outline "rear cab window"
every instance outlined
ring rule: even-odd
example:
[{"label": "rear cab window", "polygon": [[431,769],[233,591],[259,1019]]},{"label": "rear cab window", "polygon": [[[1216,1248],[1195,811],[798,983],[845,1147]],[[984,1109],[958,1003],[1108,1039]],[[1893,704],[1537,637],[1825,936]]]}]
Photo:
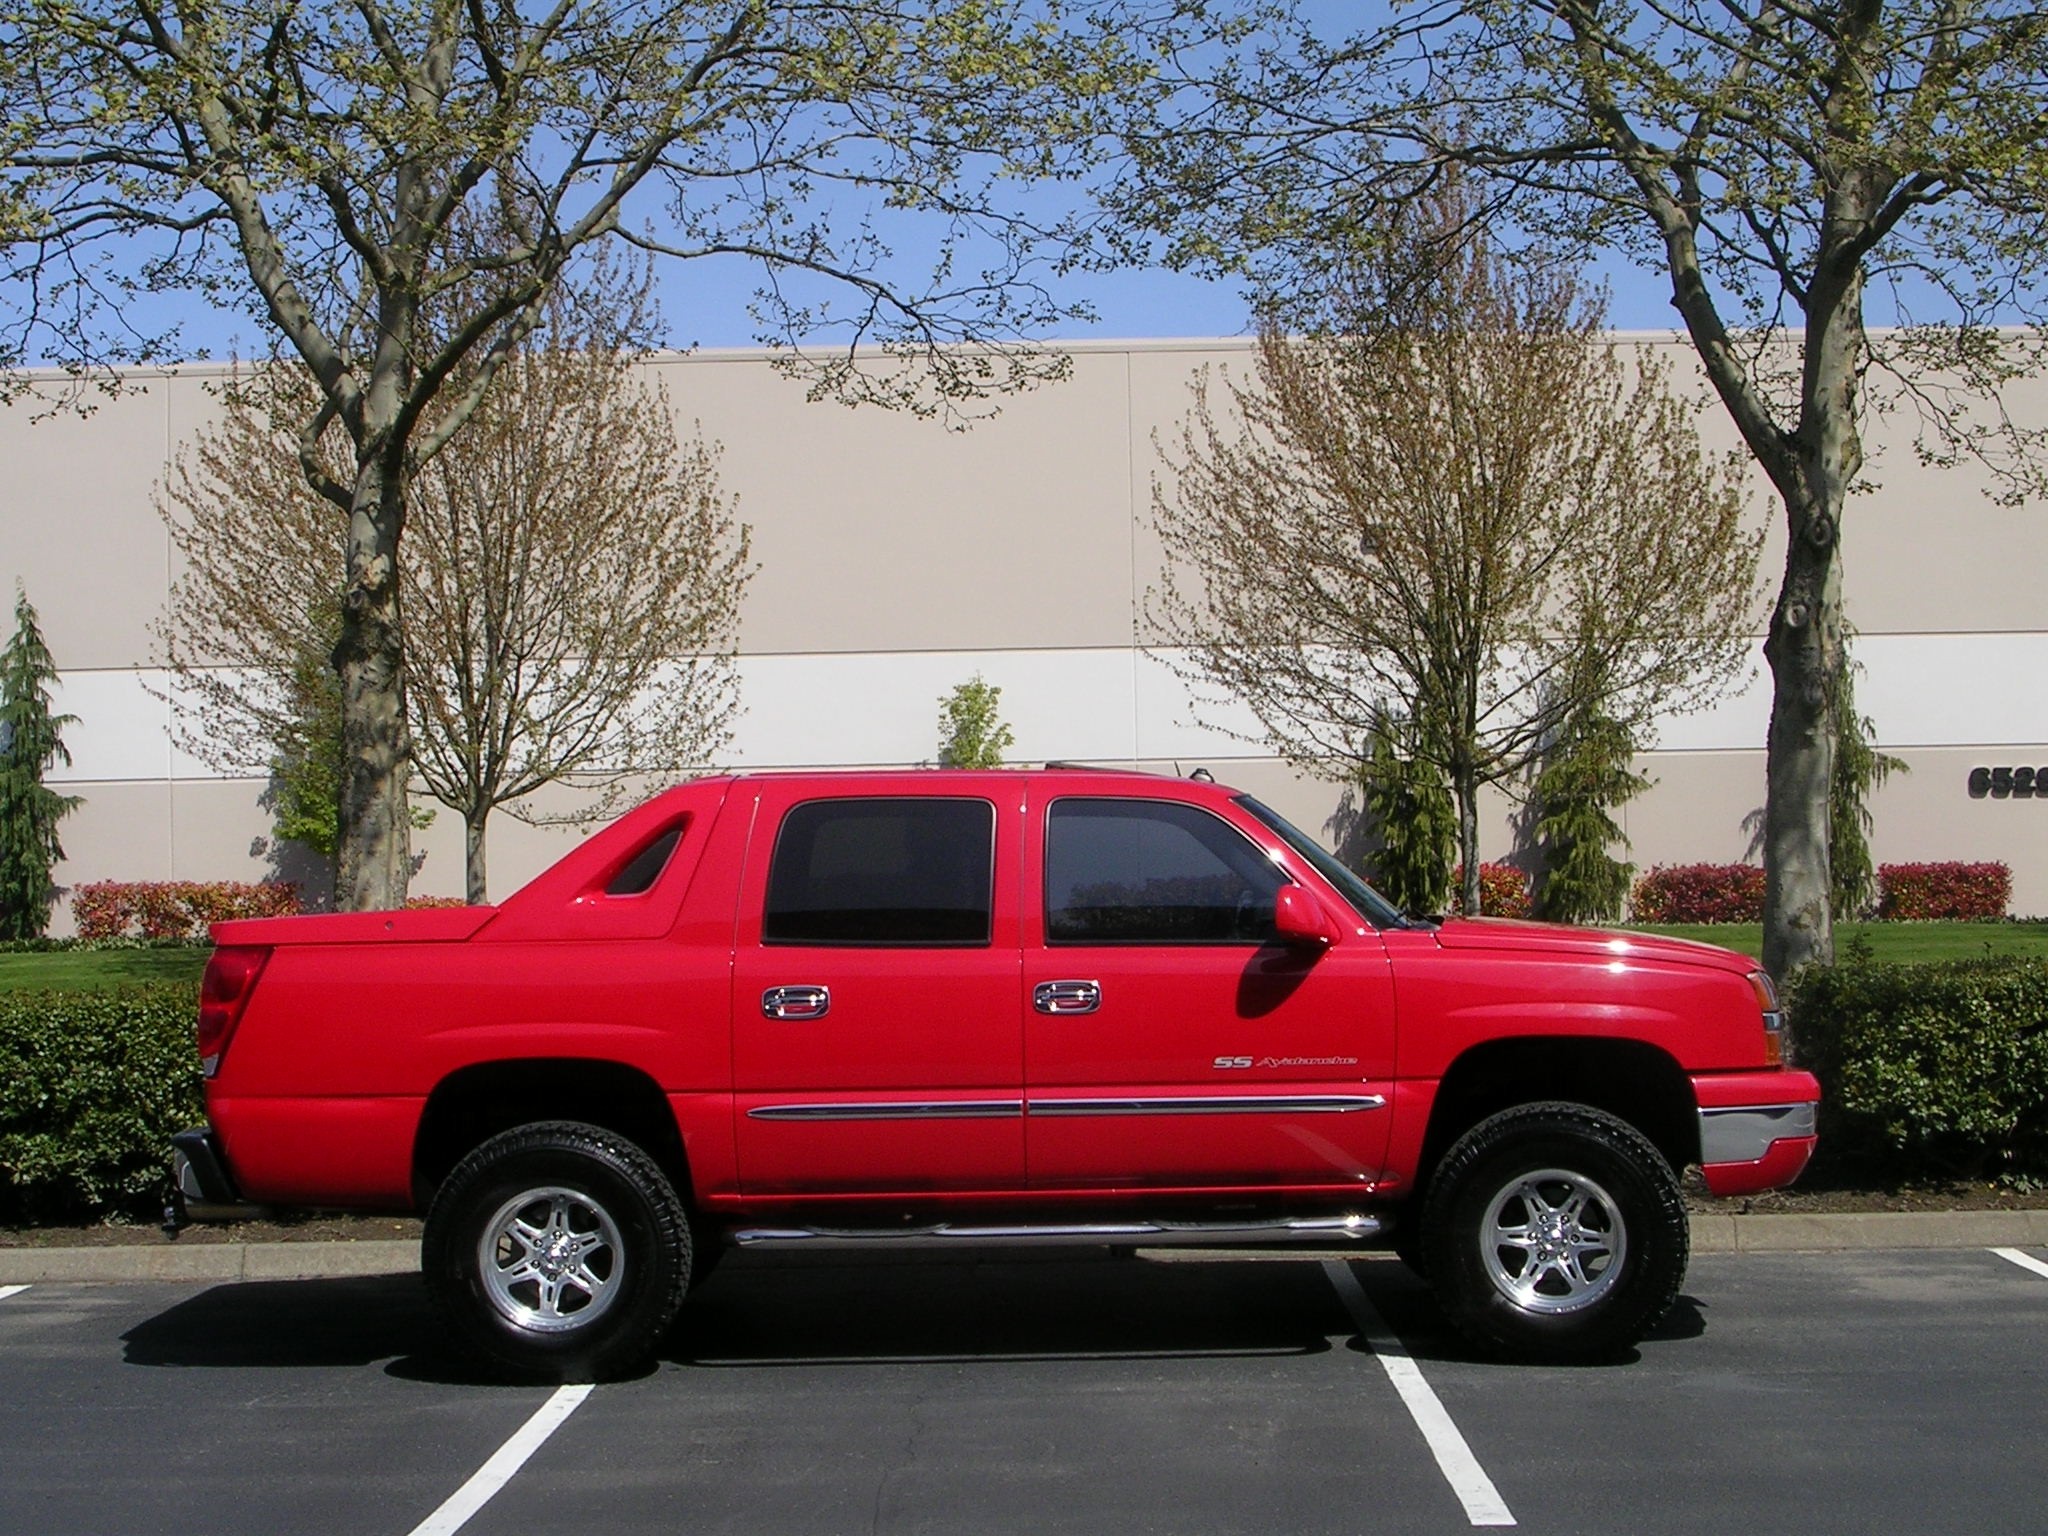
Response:
[{"label": "rear cab window", "polygon": [[792,805],[777,832],[769,872],[761,937],[763,944],[896,947],[987,947],[993,938],[995,806],[976,797],[837,797]]}]

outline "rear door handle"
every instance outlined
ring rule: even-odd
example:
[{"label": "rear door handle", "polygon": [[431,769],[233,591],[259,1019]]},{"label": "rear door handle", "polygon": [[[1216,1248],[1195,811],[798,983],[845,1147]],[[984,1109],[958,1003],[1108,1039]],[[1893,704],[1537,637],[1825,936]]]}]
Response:
[{"label": "rear door handle", "polygon": [[762,995],[762,1013],[768,1018],[780,1020],[809,1020],[823,1017],[830,1009],[829,989],[823,986],[795,985],[767,988]]},{"label": "rear door handle", "polygon": [[1033,994],[1034,1007],[1041,1013],[1054,1015],[1085,1014],[1095,1012],[1101,1004],[1101,991],[1098,983],[1086,980],[1045,981],[1036,985]]}]

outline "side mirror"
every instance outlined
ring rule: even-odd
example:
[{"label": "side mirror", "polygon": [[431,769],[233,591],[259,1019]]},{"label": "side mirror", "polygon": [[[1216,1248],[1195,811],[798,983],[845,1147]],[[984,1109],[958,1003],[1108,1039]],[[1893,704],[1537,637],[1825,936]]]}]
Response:
[{"label": "side mirror", "polygon": [[1340,931],[1313,895],[1300,886],[1288,885],[1280,888],[1275,895],[1274,928],[1279,941],[1286,944],[1326,948],[1337,940]]}]

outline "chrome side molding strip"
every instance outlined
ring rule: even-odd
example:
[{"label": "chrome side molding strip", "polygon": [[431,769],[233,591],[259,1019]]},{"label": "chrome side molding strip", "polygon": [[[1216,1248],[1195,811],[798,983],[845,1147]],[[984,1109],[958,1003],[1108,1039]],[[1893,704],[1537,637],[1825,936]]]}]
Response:
[{"label": "chrome side molding strip", "polygon": [[1051,1117],[1198,1114],[1348,1113],[1383,1108],[1387,1100],[1381,1095],[1264,1095],[1256,1096],[1190,1096],[1147,1098],[1032,1099],[1027,1107],[1030,1117]]},{"label": "chrome side molding strip", "polygon": [[748,1118],[757,1120],[827,1122],[895,1120],[992,1119],[1020,1118],[1025,1113],[1022,1100],[1003,1100],[786,1104],[754,1107],[747,1112]]},{"label": "chrome side molding strip", "polygon": [[747,1117],[755,1120],[824,1122],[1017,1118],[1027,1114],[1033,1117],[1078,1117],[1207,1114],[1349,1113],[1383,1108],[1386,1101],[1381,1095],[1235,1095],[1134,1098],[1011,1099],[998,1100],[833,1102],[767,1105],[748,1109]]},{"label": "chrome side molding strip", "polygon": [[897,1228],[743,1227],[728,1233],[731,1243],[750,1252],[828,1248],[838,1251],[875,1250],[905,1248],[1127,1245],[1146,1247],[1187,1246],[1249,1246],[1295,1242],[1316,1243],[1363,1241],[1377,1237],[1385,1230],[1380,1218],[1354,1212],[1332,1215],[1248,1221],[1186,1222],[1139,1220],[1078,1223],[1015,1223],[972,1226],[945,1223]]}]

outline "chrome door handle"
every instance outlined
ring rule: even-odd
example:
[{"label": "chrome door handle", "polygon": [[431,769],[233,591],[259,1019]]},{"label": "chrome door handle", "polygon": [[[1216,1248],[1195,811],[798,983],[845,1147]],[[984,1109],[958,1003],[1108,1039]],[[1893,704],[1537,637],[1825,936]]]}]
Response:
[{"label": "chrome door handle", "polygon": [[796,985],[772,987],[763,992],[761,1004],[764,1017],[780,1020],[808,1020],[822,1017],[829,1011],[830,1003],[829,989],[823,986]]},{"label": "chrome door handle", "polygon": [[1098,982],[1082,980],[1044,981],[1036,985],[1033,992],[1033,1004],[1037,1011],[1045,1014],[1060,1015],[1093,1013],[1101,1005],[1101,992]]}]

